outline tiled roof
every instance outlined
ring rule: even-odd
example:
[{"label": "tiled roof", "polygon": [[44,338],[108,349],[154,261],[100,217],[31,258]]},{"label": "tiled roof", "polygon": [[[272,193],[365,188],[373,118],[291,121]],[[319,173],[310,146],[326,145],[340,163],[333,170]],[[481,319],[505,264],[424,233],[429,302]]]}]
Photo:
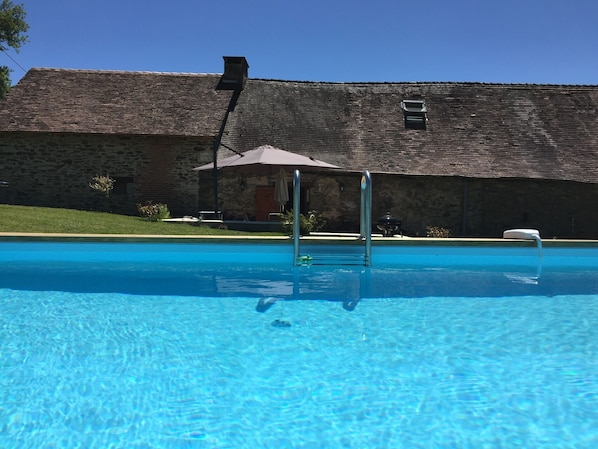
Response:
[{"label": "tiled roof", "polygon": [[231,97],[231,91],[216,91],[215,87],[220,79],[220,75],[213,75],[50,69],[32,69],[25,76],[10,92],[7,98],[0,104],[0,131],[35,131],[151,135],[212,136],[217,133],[224,113]]},{"label": "tiled roof", "polygon": [[[249,79],[229,117],[222,143],[238,151],[246,151],[262,145],[270,145],[323,160],[349,170],[412,175],[455,176],[478,178],[536,178],[598,183],[598,86],[454,83],[324,83]],[[40,69],[32,69],[0,104],[0,131],[95,133],[216,137],[233,91],[216,89],[221,75]],[[427,129],[406,129],[400,102],[406,99],[423,99],[427,105]],[[223,147],[222,156],[229,155]]]},{"label": "tiled roof", "polygon": [[[265,143],[310,156],[350,169],[411,175],[430,175],[493,178],[505,177],[568,180],[598,183],[598,86],[517,85],[466,83],[308,83],[250,79],[241,95],[237,108],[230,118],[224,143],[242,152]],[[428,124],[426,130],[406,129],[400,104],[403,99],[424,99],[427,107]]]}]

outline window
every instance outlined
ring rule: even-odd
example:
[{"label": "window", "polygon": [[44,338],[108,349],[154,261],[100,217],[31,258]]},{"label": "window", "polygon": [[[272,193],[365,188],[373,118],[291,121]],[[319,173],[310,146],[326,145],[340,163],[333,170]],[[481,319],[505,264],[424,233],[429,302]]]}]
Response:
[{"label": "window", "polygon": [[115,180],[113,189],[112,194],[117,195],[125,195],[129,196],[132,195],[134,188],[134,177],[113,177],[114,181]]},{"label": "window", "polygon": [[403,100],[400,104],[404,114],[405,126],[406,129],[426,129],[427,119],[427,109],[424,100]]}]

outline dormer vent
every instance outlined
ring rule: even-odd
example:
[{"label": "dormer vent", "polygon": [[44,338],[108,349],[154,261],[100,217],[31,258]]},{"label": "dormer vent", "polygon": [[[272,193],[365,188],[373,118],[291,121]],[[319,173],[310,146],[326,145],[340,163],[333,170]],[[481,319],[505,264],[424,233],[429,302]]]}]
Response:
[{"label": "dormer vent", "polygon": [[220,89],[229,90],[241,90],[244,88],[248,75],[248,70],[249,66],[244,56],[242,57],[224,56],[224,73],[220,81],[219,86]]},{"label": "dormer vent", "polygon": [[424,100],[403,100],[401,103],[401,109],[403,110],[406,129],[426,129],[427,119],[427,109]]}]

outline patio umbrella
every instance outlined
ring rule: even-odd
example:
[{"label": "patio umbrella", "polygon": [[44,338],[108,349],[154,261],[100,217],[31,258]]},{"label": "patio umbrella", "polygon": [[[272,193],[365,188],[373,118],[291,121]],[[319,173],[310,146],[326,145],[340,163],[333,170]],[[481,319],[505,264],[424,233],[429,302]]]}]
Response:
[{"label": "patio umbrella", "polygon": [[281,212],[284,212],[284,208],[285,204],[289,201],[289,196],[288,192],[286,175],[285,171],[281,168],[278,176],[275,183],[274,200],[279,204]]},{"label": "patio umbrella", "polygon": [[[247,173],[258,174],[272,174],[277,169],[282,169],[286,171],[291,171],[297,169],[313,170],[328,169],[339,169],[340,167],[309,157],[290,152],[268,145],[263,145],[252,150],[225,158],[217,161],[218,169],[236,169]],[[213,163],[210,163],[194,168],[195,171],[204,171],[213,169]]]}]

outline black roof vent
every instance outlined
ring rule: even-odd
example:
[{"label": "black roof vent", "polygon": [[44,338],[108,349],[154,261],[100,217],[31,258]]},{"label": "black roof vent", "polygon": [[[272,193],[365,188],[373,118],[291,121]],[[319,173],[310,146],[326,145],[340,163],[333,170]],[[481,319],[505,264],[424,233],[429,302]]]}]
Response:
[{"label": "black roof vent", "polygon": [[242,57],[224,56],[224,73],[217,88],[224,90],[241,90],[244,88],[248,75],[248,70],[249,66],[244,56]]}]

